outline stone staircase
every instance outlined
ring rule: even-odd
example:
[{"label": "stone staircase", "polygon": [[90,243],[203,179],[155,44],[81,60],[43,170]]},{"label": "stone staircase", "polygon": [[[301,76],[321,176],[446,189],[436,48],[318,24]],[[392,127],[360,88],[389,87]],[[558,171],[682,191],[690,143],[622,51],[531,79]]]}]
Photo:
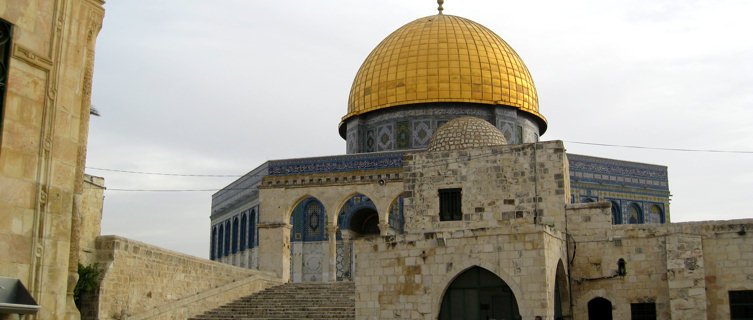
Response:
[{"label": "stone staircase", "polygon": [[346,319],[350,320],[355,319],[355,286],[353,282],[336,282],[332,283],[311,282],[307,283],[289,283],[263,290],[253,295],[242,298],[200,315],[190,318],[194,320],[237,319]]}]

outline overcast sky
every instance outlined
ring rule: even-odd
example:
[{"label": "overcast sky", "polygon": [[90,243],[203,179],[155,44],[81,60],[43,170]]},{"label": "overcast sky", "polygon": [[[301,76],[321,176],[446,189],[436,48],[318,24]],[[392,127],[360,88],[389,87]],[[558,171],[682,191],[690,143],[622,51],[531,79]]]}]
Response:
[{"label": "overcast sky", "polygon": [[[236,178],[161,176],[102,171],[93,168],[184,174],[242,175],[269,159],[344,154],[345,144],[336,129],[346,112],[348,95],[355,73],[371,50],[388,34],[414,19],[436,14],[436,2],[430,0],[334,1],[202,1],[108,0],[104,23],[97,42],[92,102],[102,115],[91,119],[86,173],[105,177],[106,187],[101,234],[115,234],[204,258],[208,257],[211,191],[119,191],[115,189],[220,189]],[[532,74],[539,96],[540,111],[550,123],[541,140],[565,140],[568,152],[664,165],[668,166],[671,197],[670,213],[672,222],[753,218],[753,154],[666,151],[592,146],[573,143],[581,142],[673,148],[753,151],[753,18],[753,0],[636,0],[624,1],[578,0],[515,1],[447,0],[444,13],[472,19],[497,33],[517,51]]]}]

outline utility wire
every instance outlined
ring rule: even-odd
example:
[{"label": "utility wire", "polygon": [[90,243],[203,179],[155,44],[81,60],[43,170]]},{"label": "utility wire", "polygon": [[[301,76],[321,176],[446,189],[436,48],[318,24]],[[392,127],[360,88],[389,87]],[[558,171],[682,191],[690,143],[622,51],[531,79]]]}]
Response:
[{"label": "utility wire", "polygon": [[201,174],[178,174],[174,173],[152,172],[132,171],[126,170],[114,169],[102,168],[90,167],[86,167],[86,169],[98,170],[105,171],[127,173],[139,174],[150,175],[175,176],[194,177],[240,177],[243,175],[223,175]]},{"label": "utility wire", "polygon": [[698,149],[671,148],[651,147],[640,146],[626,145],[620,145],[599,143],[595,143],[575,141],[565,141],[563,142],[578,144],[599,146],[616,147],[628,148],[657,150],[670,151],[693,152],[721,153],[726,153],[749,154],[753,154],[753,151],[729,150]]},{"label": "utility wire", "polygon": [[[671,148],[650,147],[626,145],[621,145],[562,140],[569,143],[609,147],[616,147],[641,149],[688,152],[726,153],[747,154],[753,154],[753,151],[729,150],[695,149]],[[254,188],[252,187],[237,187],[235,188],[199,189],[136,189],[114,188],[107,188],[107,190],[114,191],[145,192],[214,192],[222,190],[245,190]],[[215,175],[193,174],[181,174],[133,171],[112,169],[86,167],[89,169],[118,172],[141,174],[172,176],[207,177],[240,177],[243,175]],[[498,155],[498,153],[486,153],[473,156],[462,157],[457,160],[466,161]],[[441,165],[426,165],[421,167],[425,169]]]}]

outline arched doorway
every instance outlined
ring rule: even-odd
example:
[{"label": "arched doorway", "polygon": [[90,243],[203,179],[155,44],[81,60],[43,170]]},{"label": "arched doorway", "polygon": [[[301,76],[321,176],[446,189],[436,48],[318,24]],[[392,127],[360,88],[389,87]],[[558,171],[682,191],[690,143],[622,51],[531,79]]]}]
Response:
[{"label": "arched doorway", "polygon": [[571,315],[570,304],[569,287],[567,275],[565,271],[563,260],[559,260],[558,263],[555,275],[554,300],[554,319],[558,319],[567,315]]},{"label": "arched doorway", "polygon": [[352,239],[365,236],[378,235],[380,234],[378,213],[374,204],[368,197],[362,194],[355,194],[348,199],[342,206],[338,215],[337,222],[339,227],[336,236],[337,240],[336,249],[336,277],[337,281],[348,280],[353,280],[353,272],[355,269],[355,259],[352,247]]},{"label": "arched doorway", "polygon": [[516,299],[508,285],[500,278],[491,272],[480,267],[472,267],[459,275],[454,279],[444,294],[439,316],[439,320],[460,319],[521,319]]},{"label": "arched doorway", "polygon": [[588,320],[612,320],[612,305],[610,301],[604,298],[600,297],[596,297],[588,302]]}]

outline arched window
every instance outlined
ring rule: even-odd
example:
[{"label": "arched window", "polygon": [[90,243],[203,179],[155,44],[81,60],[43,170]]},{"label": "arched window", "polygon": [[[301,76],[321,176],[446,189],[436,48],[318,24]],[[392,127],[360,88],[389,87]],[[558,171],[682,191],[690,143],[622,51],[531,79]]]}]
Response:
[{"label": "arched window", "polygon": [[213,226],[212,231],[210,243],[210,260],[215,260],[216,254],[216,246],[217,228]]},{"label": "arched window", "polygon": [[232,244],[232,253],[234,254],[238,252],[238,239],[239,223],[237,215],[233,220],[232,231],[232,240],[231,238]]},{"label": "arched window", "polygon": [[500,278],[488,270],[478,267],[473,267],[459,275],[452,282],[444,294],[438,319],[442,320],[449,319],[520,319],[520,316],[516,299],[508,285]]},{"label": "arched window", "polygon": [[212,227],[212,238],[209,242],[209,260],[214,260],[214,253],[215,247],[217,244],[217,239],[216,241],[217,235],[217,229],[216,227]]},{"label": "arched window", "polygon": [[622,224],[622,211],[620,205],[615,201],[611,201],[611,203],[612,223],[616,225],[618,224]]},{"label": "arched window", "polygon": [[637,203],[633,203],[629,206],[628,211],[628,222],[631,224],[640,224],[644,223],[644,218],[643,213],[641,209]]},{"label": "arched window", "polygon": [[665,215],[663,211],[659,205],[654,205],[649,209],[651,217],[657,217],[659,222],[663,224],[663,223],[667,222],[665,220]]},{"label": "arched window", "polygon": [[304,207],[303,211],[303,215],[305,223],[304,226],[304,240],[323,240],[323,227],[324,209],[322,204],[317,200],[312,198]]},{"label": "arched window", "polygon": [[588,302],[588,320],[612,320],[612,305],[610,301],[604,298],[600,297],[596,297]]},{"label": "arched window", "polygon": [[247,247],[249,248],[253,248],[255,244],[256,238],[256,214],[255,210],[251,210],[250,214],[249,215],[248,236],[248,243]]},{"label": "arched window", "polygon": [[247,248],[247,237],[246,239],[247,231],[247,213],[243,213],[241,217],[240,232],[240,242],[239,247],[241,252]]},{"label": "arched window", "polygon": [[224,256],[223,246],[224,238],[224,226],[220,223],[217,241],[218,243],[217,257],[218,259]]},{"label": "arched window", "polygon": [[230,254],[231,233],[231,224],[230,220],[227,220],[225,224],[225,230],[226,230],[225,234],[224,255],[226,256]]}]

